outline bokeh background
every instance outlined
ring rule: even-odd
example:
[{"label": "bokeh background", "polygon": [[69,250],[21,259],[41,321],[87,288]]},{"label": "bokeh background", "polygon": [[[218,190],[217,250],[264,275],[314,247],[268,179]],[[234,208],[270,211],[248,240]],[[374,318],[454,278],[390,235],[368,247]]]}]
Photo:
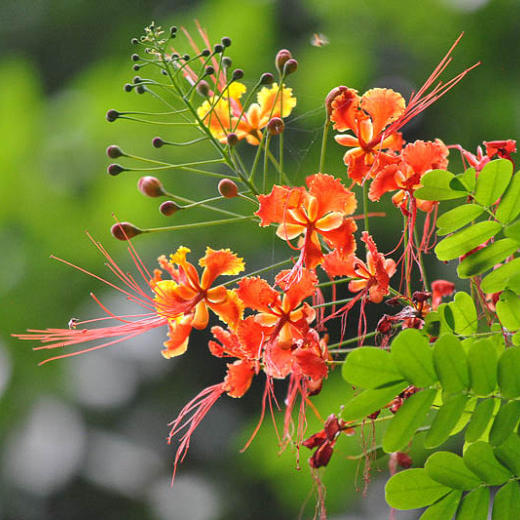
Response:
[{"label": "bokeh background", "polygon": [[[390,86],[407,96],[421,84],[460,33],[466,31],[450,66],[451,76],[479,60],[483,63],[448,95],[407,126],[406,140],[439,138],[472,151],[484,140],[518,138],[520,126],[519,0],[370,0],[325,0],[127,1],[0,0],[0,264],[0,520],[92,519],[189,520],[313,518],[315,491],[306,463],[308,453],[301,453],[302,470],[296,470],[295,453],[278,454],[277,441],[269,419],[247,452],[239,454],[260,416],[261,383],[240,401],[223,397],[200,426],[173,488],[170,484],[175,449],[165,443],[168,422],[201,389],[222,379],[222,364],[208,356],[203,335],[192,341],[188,354],[177,360],[165,361],[160,354],[164,330],[102,351],[37,367],[46,356],[10,336],[29,328],[66,327],[70,317],[88,318],[101,312],[89,297],[91,290],[114,310],[124,309],[116,295],[94,279],[49,258],[51,253],[99,274],[107,274],[101,255],[84,235],[87,230],[104,245],[126,270],[132,267],[125,245],[109,236],[113,215],[147,228],[172,224],[157,211],[158,201],[142,197],[135,189],[139,174],[133,171],[114,178],[106,174],[106,146],[116,143],[132,153],[193,160],[193,151],[153,150],[151,140],[159,130],[122,121],[111,124],[105,120],[105,111],[157,108],[146,96],[124,93],[122,86],[133,77],[130,40],[153,20],[162,26],[183,25],[194,31],[193,19],[199,19],[215,42],[225,35],[234,39],[230,52],[235,65],[246,70],[245,83],[253,85],[261,73],[274,70],[273,58],[280,48],[288,48],[299,61],[299,71],[289,79],[299,102],[287,124],[288,170],[297,181],[316,171],[325,94],[336,85],[344,84],[362,91],[375,86]],[[388,518],[382,491],[385,462],[373,469],[367,500],[362,497],[364,485],[361,467],[347,456],[361,452],[359,436],[342,439],[324,476],[330,519],[347,520]],[[140,236],[134,242],[145,262],[152,268],[159,254],[172,252],[181,244],[189,245],[197,259],[206,247],[230,247],[245,257],[251,270],[271,260],[276,252],[272,236],[259,231],[252,241],[249,226]],[[161,177],[168,190],[197,199],[215,193],[214,180],[171,173]],[[348,390],[336,372],[316,402],[325,416],[338,410]],[[399,216],[374,231],[383,243],[396,244]],[[344,175],[340,149],[330,140],[327,172]],[[309,44],[313,33],[323,33],[331,43],[321,48]],[[422,457],[420,447],[414,447],[417,462]],[[319,429],[317,422],[310,423],[309,432]],[[436,271],[446,277],[446,266]],[[403,513],[398,518],[416,518]]]}]

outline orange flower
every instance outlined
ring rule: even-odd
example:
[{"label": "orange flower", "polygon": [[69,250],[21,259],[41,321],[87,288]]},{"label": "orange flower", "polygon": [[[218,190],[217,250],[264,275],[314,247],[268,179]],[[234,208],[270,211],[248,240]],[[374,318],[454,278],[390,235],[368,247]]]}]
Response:
[{"label": "orange flower", "polygon": [[233,82],[220,93],[216,94],[206,101],[196,110],[199,117],[219,141],[225,144],[228,134],[233,133],[240,139],[246,139],[249,144],[258,145],[262,138],[261,129],[265,128],[271,119],[275,117],[282,118],[287,117],[296,105],[296,99],[292,95],[292,89],[274,83],[269,87],[264,87],[257,93],[257,103],[252,103],[246,111],[239,100],[248,88],[241,83]]},{"label": "orange flower", "polygon": [[331,112],[330,119],[334,124],[334,129],[342,132],[348,130],[352,131],[354,135],[336,135],[335,139],[339,144],[351,148],[344,156],[344,161],[348,168],[348,176],[360,185],[367,176],[373,176],[382,167],[395,161],[394,153],[382,152],[386,150],[400,152],[403,142],[400,132],[393,132],[386,135],[385,131],[390,124],[398,119],[405,112],[405,102],[400,94],[390,89],[375,88],[368,91],[360,98],[355,89],[344,88],[331,103]]},{"label": "orange flower", "polygon": [[[186,351],[190,333],[192,328],[203,329],[207,326],[209,319],[209,308],[215,313],[226,323],[234,329],[241,318],[243,306],[233,290],[229,290],[222,286],[210,287],[219,275],[236,275],[244,269],[243,261],[227,249],[215,251],[208,247],[205,256],[199,261],[199,265],[204,268],[201,279],[194,265],[186,261],[186,254],[191,251],[185,247],[181,247],[167,260],[164,256],[159,259],[161,266],[170,273],[172,280],[162,280],[161,272],[156,270],[153,288],[156,294],[155,301],[158,313],[168,317],[169,333],[170,339],[164,343],[165,349],[162,353],[168,359],[182,354]],[[182,309],[182,313],[171,317],[174,309]]]},{"label": "orange flower", "polygon": [[366,263],[353,256],[351,266],[346,274],[354,278],[349,284],[349,291],[354,292],[363,291],[368,294],[368,299],[375,303],[380,303],[385,295],[389,293],[389,282],[396,270],[396,265],[393,259],[385,259],[383,254],[378,252],[376,245],[372,237],[368,233],[364,231],[361,239],[366,245],[367,250]]},{"label": "orange flower", "polygon": [[358,229],[352,218],[344,218],[355,211],[357,203],[354,194],[342,185],[341,181],[330,175],[319,173],[306,178],[308,191],[303,188],[293,188],[275,185],[269,195],[258,195],[260,206],[256,213],[261,219],[260,225],[265,227],[272,223],[280,223],[277,230],[277,234],[281,239],[290,240],[302,235],[300,262],[308,268],[314,268],[324,260],[319,237],[320,235],[326,244],[331,248],[340,250],[345,256],[355,251],[355,241],[352,234]]},{"label": "orange flower", "polygon": [[[405,146],[402,152],[398,163],[389,165],[378,171],[371,185],[369,192],[369,198],[374,201],[379,200],[384,193],[399,190],[392,198],[393,203],[404,210],[410,197],[413,196],[414,191],[421,187],[421,177],[428,171],[435,169],[446,169],[448,165],[447,157],[450,151],[438,138],[435,142],[418,140]],[[424,211],[430,211],[436,202],[417,199],[417,206]]]}]

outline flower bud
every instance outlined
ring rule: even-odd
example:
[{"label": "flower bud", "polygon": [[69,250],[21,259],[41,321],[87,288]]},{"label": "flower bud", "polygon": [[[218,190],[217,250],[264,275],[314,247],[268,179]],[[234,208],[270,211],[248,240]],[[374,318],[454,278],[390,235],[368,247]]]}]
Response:
[{"label": "flower bud", "polygon": [[114,224],[111,228],[111,233],[113,236],[115,238],[122,241],[130,239],[142,233],[143,231],[132,224],[128,222],[118,223]]},{"label": "flower bud", "polygon": [[210,56],[211,52],[210,49],[209,49],[206,48],[201,51],[201,56],[206,57]]},{"label": "flower bud", "polygon": [[108,157],[114,159],[115,159],[124,155],[124,154],[120,147],[116,145],[112,145],[107,148],[106,152]]},{"label": "flower bud", "polygon": [[163,139],[159,137],[155,137],[154,139],[153,137],[152,143],[153,147],[157,148],[161,148],[164,144],[164,143]]},{"label": "flower bud", "polygon": [[274,117],[268,122],[267,127],[268,132],[272,135],[279,135],[283,133],[284,131],[285,126],[284,122],[281,118],[277,117]]},{"label": "flower bud", "polygon": [[235,198],[238,194],[238,187],[236,183],[230,179],[226,178],[219,181],[218,190],[221,195],[226,198]]},{"label": "flower bud", "polygon": [[243,70],[241,69],[235,69],[232,74],[232,79],[235,80],[239,80],[243,78],[244,74]]},{"label": "flower bud", "polygon": [[274,82],[274,78],[273,74],[269,73],[263,73],[260,79],[260,85],[269,85],[273,83]]},{"label": "flower bud", "polygon": [[285,62],[283,69],[283,75],[286,76],[295,73],[298,67],[298,63],[297,60],[293,59],[290,59]]},{"label": "flower bud", "polygon": [[231,46],[232,40],[228,37],[222,37],[221,40],[221,42],[224,47],[228,47]]},{"label": "flower bud", "polygon": [[113,163],[108,166],[107,170],[110,175],[115,176],[125,171],[125,168],[119,164]]},{"label": "flower bud", "polygon": [[135,71],[139,71],[141,67],[142,66],[138,64],[134,64],[136,65],[133,65],[132,69]]},{"label": "flower bud", "polygon": [[209,97],[210,93],[210,88],[209,84],[205,80],[201,80],[197,85],[196,87],[196,91],[200,96],[205,97]]},{"label": "flower bud", "polygon": [[227,139],[227,144],[232,147],[236,145],[237,144],[239,140],[237,134],[233,133],[229,133],[227,136],[226,141]]},{"label": "flower bud", "polygon": [[181,209],[182,209],[179,205],[172,201],[165,201],[160,205],[159,210],[162,214],[166,216],[170,216],[174,214]]},{"label": "flower bud", "polygon": [[228,69],[231,67],[232,63],[232,61],[230,57],[227,56],[222,59],[222,63],[223,67]]},{"label": "flower bud", "polygon": [[140,57],[138,54],[135,53],[131,55],[131,60],[135,62],[140,61],[141,58]]},{"label": "flower bud", "polygon": [[176,26],[171,26],[170,29],[170,37],[175,39],[177,31],[178,30]]},{"label": "flower bud", "polygon": [[213,48],[213,50],[215,54],[219,54],[223,52],[224,48],[225,47],[221,44],[215,44]]},{"label": "flower bud", "polygon": [[211,75],[215,73],[215,70],[213,66],[207,66],[205,70],[205,74],[207,75]]},{"label": "flower bud", "polygon": [[128,83],[126,83],[123,88],[124,91],[127,92],[131,92],[133,90],[134,86],[132,84]]},{"label": "flower bud", "polygon": [[182,57],[183,60],[185,61],[189,61],[190,59],[190,55],[188,54],[184,54]]},{"label": "flower bud", "polygon": [[131,44],[133,45],[137,45],[139,42],[140,41],[136,38],[132,38],[131,40]]},{"label": "flower bud", "polygon": [[282,74],[285,63],[289,60],[292,59],[292,55],[290,51],[286,49],[281,49],[277,54],[275,60],[275,64],[277,69],[280,74]]},{"label": "flower bud", "polygon": [[120,115],[119,112],[113,109],[111,109],[107,111],[106,116],[107,121],[112,122],[114,122],[119,116]]},{"label": "flower bud", "polygon": [[163,186],[160,180],[155,177],[151,176],[145,176],[140,178],[138,182],[138,188],[141,193],[146,196],[152,198],[158,197],[162,196],[166,194]]},{"label": "flower bud", "polygon": [[397,464],[401,467],[405,469],[407,469],[411,467],[413,462],[412,461],[411,457],[406,454],[402,452],[397,452],[396,454],[396,458]]}]

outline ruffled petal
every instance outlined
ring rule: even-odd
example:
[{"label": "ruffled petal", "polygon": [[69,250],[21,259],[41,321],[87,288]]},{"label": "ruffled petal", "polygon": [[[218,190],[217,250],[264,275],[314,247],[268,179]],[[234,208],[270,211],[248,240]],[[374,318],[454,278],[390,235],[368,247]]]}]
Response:
[{"label": "ruffled petal", "polygon": [[370,116],[373,126],[373,134],[375,137],[379,136],[386,126],[397,119],[404,112],[406,103],[403,97],[398,93],[390,89],[379,88],[375,88],[365,92],[361,99],[360,104],[361,108]]}]

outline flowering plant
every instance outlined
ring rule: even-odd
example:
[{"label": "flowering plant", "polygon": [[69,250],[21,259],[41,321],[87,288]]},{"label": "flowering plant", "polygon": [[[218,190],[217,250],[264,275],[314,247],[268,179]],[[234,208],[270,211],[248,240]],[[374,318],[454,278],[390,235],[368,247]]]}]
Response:
[{"label": "flowering plant", "polygon": [[[363,447],[367,468],[374,457],[388,455],[392,475],[385,490],[389,505],[398,509],[428,508],[425,518],[476,518],[487,515],[490,486],[499,486],[492,512],[500,519],[520,510],[520,440],[516,431],[520,417],[520,257],[520,177],[513,174],[514,140],[485,142],[476,155],[440,140],[405,143],[400,129],[465,77],[474,65],[445,83],[437,80],[448,65],[459,37],[422,88],[407,101],[393,89],[373,88],[360,96],[354,88],[334,87],[325,100],[325,121],[319,166],[310,168],[304,186],[294,186],[284,155],[285,121],[297,107],[297,99],[286,83],[299,65],[287,49],[275,55],[276,76],[266,72],[249,91],[227,53],[232,41],[227,36],[214,46],[199,25],[200,44],[183,28],[192,55],[177,50],[173,44],[178,32],[174,26],[167,33],[152,23],[141,38],[132,40],[144,53],[132,55],[136,70],[155,69],[159,76],[136,77],[124,89],[153,96],[167,107],[168,113],[142,114],[108,110],[108,122],[125,119],[187,127],[199,135],[183,143],[155,137],[154,148],[189,146],[208,143],[214,155],[208,160],[167,162],[130,155],[114,144],[107,149],[109,158],[147,162],[146,174],[178,169],[219,180],[215,197],[197,202],[169,193],[157,176],[146,175],[139,180],[138,189],[147,197],[168,199],[160,204],[161,214],[174,218],[197,206],[225,217],[146,230],[124,221],[113,225],[112,236],[126,242],[138,276],[124,272],[101,245],[94,241],[118,282],[100,279],[146,310],[137,316],[116,316],[96,299],[114,325],[95,327],[77,320],[67,329],[30,330],[18,338],[40,342],[39,350],[79,345],[46,361],[73,356],[120,342],[159,326],[166,330],[162,353],[166,360],[184,354],[199,331],[212,325],[208,355],[227,359],[223,380],[203,390],[186,405],[172,423],[168,442],[177,444],[174,474],[187,454],[193,432],[220,396],[243,397],[256,376],[265,380],[259,423],[247,445],[254,439],[268,409],[275,416],[275,380],[288,380],[280,446],[312,449],[308,464],[317,484],[320,518],[326,517],[321,473],[344,435],[362,435],[367,425],[384,430],[381,446]],[[158,257],[159,268],[151,271],[142,262],[132,240],[142,233],[225,225],[246,221],[259,233],[272,231],[289,248],[285,260],[244,275],[247,263],[228,248],[215,250],[208,246],[197,266],[188,260],[189,248],[180,244],[172,255]],[[405,225],[392,252],[383,254],[370,229],[380,214],[371,213],[367,206],[389,194]],[[357,390],[336,410],[318,410],[312,401],[337,365],[346,383]],[[428,282],[426,261],[433,262],[432,250],[439,261],[458,261],[457,278],[470,281],[466,292],[447,279]],[[331,128],[336,142],[346,147],[344,173],[339,177],[323,172]],[[423,467],[410,468],[409,441],[424,431],[424,446],[435,450]],[[464,455],[437,450],[448,438],[464,430]],[[457,176],[448,170],[448,156],[453,149],[461,153],[465,167]],[[319,432],[308,431],[306,413],[316,414],[324,426]],[[113,163],[107,169],[114,176],[137,168]],[[454,207],[438,216],[441,201],[458,201]],[[382,315],[373,331],[366,310]],[[347,322],[357,322],[357,336],[347,337]],[[377,310],[385,300],[394,310],[387,314]]]}]

